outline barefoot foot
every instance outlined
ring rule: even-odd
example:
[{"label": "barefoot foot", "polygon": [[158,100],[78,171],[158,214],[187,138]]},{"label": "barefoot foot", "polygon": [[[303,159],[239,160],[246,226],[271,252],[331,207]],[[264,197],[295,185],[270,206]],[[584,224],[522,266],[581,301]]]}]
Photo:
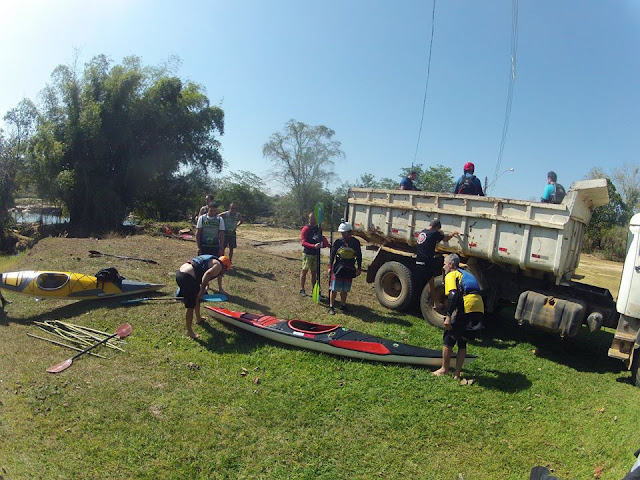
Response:
[{"label": "barefoot foot", "polygon": [[431,373],[435,376],[442,376],[447,375],[448,371],[443,368],[441,368]]},{"label": "barefoot foot", "polygon": [[186,334],[189,337],[195,339],[200,339],[200,335],[192,331],[187,331]]}]

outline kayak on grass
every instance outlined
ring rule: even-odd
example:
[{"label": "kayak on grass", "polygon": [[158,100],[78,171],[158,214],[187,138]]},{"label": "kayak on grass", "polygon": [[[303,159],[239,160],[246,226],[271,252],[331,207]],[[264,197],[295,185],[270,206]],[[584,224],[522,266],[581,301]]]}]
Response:
[{"label": "kayak on grass", "polygon": [[[434,350],[393,341],[350,330],[339,325],[329,325],[313,323],[297,319],[285,320],[270,316],[235,311],[206,305],[207,312],[217,320],[281,343],[336,355],[374,361],[420,365],[435,367],[442,365],[442,350]],[[467,354],[465,364],[477,357]],[[451,367],[455,367],[456,357],[454,353],[451,360]]]},{"label": "kayak on grass", "polygon": [[10,291],[40,298],[63,299],[75,299],[80,300],[106,298],[144,293],[158,290],[165,285],[121,279],[107,280],[93,276],[79,273],[48,271],[18,271],[14,272],[1,273],[0,288]]}]

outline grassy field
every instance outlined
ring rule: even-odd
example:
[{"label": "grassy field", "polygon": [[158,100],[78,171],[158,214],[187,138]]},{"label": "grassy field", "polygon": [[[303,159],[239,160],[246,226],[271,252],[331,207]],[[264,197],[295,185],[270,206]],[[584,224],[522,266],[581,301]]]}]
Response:
[{"label": "grassy field", "polygon": [[[132,478],[165,479],[461,479],[470,480],[527,479],[532,465],[548,465],[560,479],[589,479],[601,468],[601,479],[621,479],[632,464],[638,438],[640,390],[632,386],[622,364],[606,357],[612,333],[583,331],[575,338],[565,340],[514,324],[512,307],[489,319],[488,335],[468,347],[478,358],[464,372],[474,383],[462,386],[451,377],[434,378],[429,369],[360,362],[277,345],[243,332],[232,330],[212,320],[196,329],[202,340],[193,341],[184,336],[184,309],[180,303],[149,302],[129,308],[114,300],[88,302],[44,301],[4,292],[11,301],[0,318],[0,479],[127,479]],[[253,247],[256,243],[297,237],[297,232],[245,226],[232,271],[223,281],[230,296],[227,308],[345,325],[353,329],[431,348],[441,347],[441,332],[425,323],[417,312],[397,313],[385,309],[377,303],[372,286],[359,277],[349,298],[353,313],[328,316],[325,308],[298,296],[300,252]],[[2,260],[3,270],[46,269],[95,273],[102,267],[115,266],[126,278],[164,283],[166,294],[175,291],[174,273],[181,263],[195,254],[195,243],[157,237],[139,236],[127,238],[87,239],[47,238],[22,257]],[[122,352],[100,350],[108,359],[83,356],[61,375],[46,374],[46,368],[72,356],[73,352],[26,336],[39,331],[32,322],[55,319],[109,331],[128,321],[134,328]],[[89,250],[157,260],[157,264],[87,256]],[[599,284],[593,270],[587,268],[588,282]]]}]

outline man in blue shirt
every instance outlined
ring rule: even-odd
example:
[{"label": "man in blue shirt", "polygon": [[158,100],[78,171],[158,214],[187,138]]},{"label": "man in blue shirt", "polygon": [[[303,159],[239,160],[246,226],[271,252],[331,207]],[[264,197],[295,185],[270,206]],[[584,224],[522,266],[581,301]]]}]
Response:
[{"label": "man in blue shirt", "polygon": [[474,175],[475,165],[471,162],[467,162],[463,168],[463,174],[457,181],[453,191],[454,194],[460,194],[484,196],[484,194],[480,180]]},{"label": "man in blue shirt", "polygon": [[417,173],[415,171],[411,171],[409,175],[401,180],[399,189],[404,190],[411,190],[418,191],[419,189],[415,186],[413,182],[415,181],[417,177]]},{"label": "man in blue shirt", "polygon": [[564,187],[557,182],[557,174],[553,171],[549,171],[547,175],[547,179],[548,183],[545,187],[541,200],[541,202],[547,203],[560,204],[563,200],[566,194]]}]

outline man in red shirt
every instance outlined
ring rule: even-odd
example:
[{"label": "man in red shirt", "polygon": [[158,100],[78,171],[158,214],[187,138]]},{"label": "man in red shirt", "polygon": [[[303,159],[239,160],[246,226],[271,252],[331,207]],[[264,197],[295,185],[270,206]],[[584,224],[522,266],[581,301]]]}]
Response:
[{"label": "man in red shirt", "polygon": [[326,241],[321,235],[320,227],[317,224],[314,213],[309,213],[308,220],[309,223],[302,228],[301,233],[301,243],[303,248],[302,267],[300,278],[300,295],[305,298],[306,294],[305,287],[307,272],[311,270],[311,282],[314,286],[316,282],[316,271],[317,259],[320,252],[320,249],[327,246]]}]

